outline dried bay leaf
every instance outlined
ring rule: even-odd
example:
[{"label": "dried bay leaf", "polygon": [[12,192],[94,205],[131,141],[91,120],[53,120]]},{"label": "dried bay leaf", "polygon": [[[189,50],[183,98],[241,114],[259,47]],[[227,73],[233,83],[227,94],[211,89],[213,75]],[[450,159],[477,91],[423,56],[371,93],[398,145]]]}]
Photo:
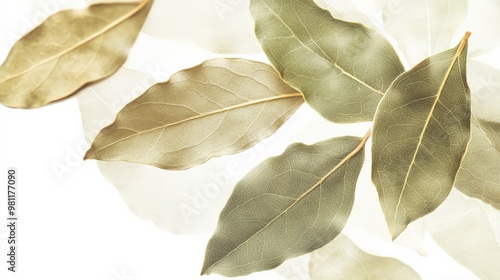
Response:
[{"label": "dried bay leaf", "polygon": [[466,79],[466,64],[467,42],[470,33],[467,33],[457,47],[430,57],[396,79],[381,101],[374,119],[373,145],[372,180],[377,188],[381,205],[393,239],[397,237],[411,222],[435,210],[447,197],[453,185],[470,137],[470,92]]},{"label": "dried bay leaf", "polygon": [[361,169],[364,157],[364,146],[370,134],[368,133],[363,139],[356,137],[342,137],[329,139],[310,146],[302,144],[293,144],[280,156],[267,159],[245,176],[236,186],[220,216],[217,228],[207,246],[202,274],[218,273],[227,276],[239,276],[259,271],[275,268],[287,259],[308,253],[325,245],[338,235],[344,226],[352,209],[357,178]]},{"label": "dried bay leaf", "polygon": [[[151,12],[141,32],[154,37],[166,40],[183,41],[193,42],[198,46],[211,52],[218,53],[230,53],[234,54],[251,53],[257,53],[261,51],[259,44],[253,31],[253,21],[248,8],[249,0],[156,0],[153,5]],[[101,1],[111,2],[116,0],[84,0],[88,3],[103,2]]]},{"label": "dried bay leaf", "polygon": [[339,280],[344,279],[355,280],[400,279],[421,279],[417,272],[409,266],[397,259],[393,258],[372,255],[365,252],[356,246],[347,236],[341,234],[327,245],[311,254],[310,267],[311,280]]},{"label": "dried bay leaf", "polygon": [[82,10],[68,10],[59,12],[49,17],[40,25],[16,42],[5,61],[0,68],[0,102],[6,106],[20,108],[34,108],[43,106],[71,95],[88,83],[107,77],[116,71],[126,60],[128,50],[135,40],[148,14],[152,1],[144,0],[136,3],[120,3],[96,4]]},{"label": "dried bay leaf", "polygon": [[305,0],[290,1],[270,0],[252,0],[250,6],[255,22],[255,32],[267,56],[285,80],[304,94],[306,101],[326,119],[336,122],[352,122],[371,121],[379,101],[393,80],[404,71],[397,55],[387,40],[375,31],[360,24],[343,21],[333,18],[329,12],[318,7],[313,1]]},{"label": "dried bay leaf", "polygon": [[[469,196],[480,199],[485,202],[490,204],[500,210],[500,151],[494,148],[488,138],[486,132],[482,130],[478,122],[472,122],[471,129],[471,139],[465,156],[456,179],[455,186],[460,191]],[[498,124],[482,121],[484,126],[494,128],[495,124],[498,130]],[[496,133],[500,133],[499,129]],[[500,134],[496,134],[497,138]]]},{"label": "dried bay leaf", "polygon": [[178,72],[171,77],[169,81],[157,84],[150,88],[142,95],[124,107],[118,114],[114,123],[102,130],[97,136],[85,157],[109,161],[123,161],[149,164],[160,168],[178,170],[187,169],[205,162],[211,158],[243,151],[275,132],[293,113],[303,102],[303,96],[281,80],[278,73],[270,66],[262,63],[243,59],[222,59],[208,60],[196,67]]}]

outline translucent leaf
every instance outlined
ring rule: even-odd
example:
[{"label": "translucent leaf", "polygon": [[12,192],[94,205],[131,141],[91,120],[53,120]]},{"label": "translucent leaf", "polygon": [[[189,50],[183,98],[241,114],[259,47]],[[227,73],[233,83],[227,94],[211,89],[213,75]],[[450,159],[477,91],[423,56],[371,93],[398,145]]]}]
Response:
[{"label": "translucent leaf", "polygon": [[453,185],[470,137],[470,93],[467,83],[466,72],[467,34],[457,47],[430,57],[396,79],[383,98],[378,108],[374,121],[373,146],[372,179],[377,189],[382,207],[393,238],[397,237],[411,222],[433,211],[445,200]]},{"label": "translucent leaf", "polygon": [[147,164],[165,169],[176,170],[187,169],[203,163],[213,157],[242,152],[274,133],[295,111],[303,102],[303,95],[282,81],[277,72],[269,65],[251,60],[220,58],[206,61],[195,67],[183,70],[175,74],[166,82],[156,84],[139,97],[125,106],[117,115],[115,121],[100,132],[95,139],[85,158],[109,161],[123,161]]},{"label": "translucent leaf", "polygon": [[[104,176],[114,185],[133,213],[144,219],[153,221],[157,226],[177,234],[190,234],[206,232],[215,226],[216,220],[220,211],[224,205],[238,179],[259,162],[269,156],[278,154],[290,142],[285,140],[295,129],[281,130],[244,153],[214,159],[203,165],[185,171],[168,171],[145,165],[120,162],[99,162],[98,166]],[[87,142],[90,144],[101,129],[113,121],[117,112],[126,104],[141,94],[159,79],[163,79],[178,69],[174,67],[157,69],[152,66],[151,73],[147,74],[129,69],[123,68],[107,80],[92,85],[77,95]],[[186,55],[172,52],[172,60],[180,59],[176,67],[187,67],[198,62],[193,58],[189,49]],[[289,120],[291,128],[302,126],[302,118],[293,118]]]},{"label": "translucent leaf", "polygon": [[317,250],[311,254],[310,269],[311,280],[355,280],[400,279],[421,279],[417,272],[409,266],[397,259],[372,255],[365,252],[359,248],[345,235],[341,234],[335,238],[332,242],[322,248]]},{"label": "translucent leaf", "polygon": [[23,108],[36,108],[67,97],[71,95],[88,83],[107,77],[115,72],[126,60],[128,51],[138,35],[151,7],[151,1],[143,0],[142,2],[97,4],[82,10],[65,10],[52,15],[14,44],[8,56],[0,68],[0,103],[10,107]]},{"label": "translucent leaf", "polygon": [[486,135],[477,122],[473,122],[471,129],[471,139],[465,156],[455,183],[456,188],[469,196],[480,199],[499,209],[500,209],[500,151],[494,148]]},{"label": "translucent leaf", "polygon": [[[260,47],[253,31],[253,21],[248,10],[249,0],[155,0],[151,13],[142,31],[146,34],[159,38],[171,40],[175,40],[192,41],[201,47],[215,53],[253,53],[261,51]],[[84,0],[91,3],[102,2],[103,0]],[[104,0],[108,3],[116,0]]]}]

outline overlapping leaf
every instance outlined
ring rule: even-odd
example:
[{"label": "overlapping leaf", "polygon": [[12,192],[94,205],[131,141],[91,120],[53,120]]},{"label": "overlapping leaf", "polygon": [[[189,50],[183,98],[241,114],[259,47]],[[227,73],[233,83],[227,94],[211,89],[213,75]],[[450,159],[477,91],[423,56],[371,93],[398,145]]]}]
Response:
[{"label": "overlapping leaf", "polygon": [[[494,148],[488,138],[486,132],[482,130],[478,122],[473,122],[471,128],[471,139],[465,156],[455,183],[455,187],[462,192],[468,195],[482,200],[499,209],[500,209],[500,151]],[[498,124],[483,121],[484,127],[493,127]],[[498,136],[499,134],[492,134],[492,136]],[[500,133],[499,129],[496,133]]]},{"label": "overlapping leaf", "polygon": [[74,93],[87,83],[101,79],[114,73],[126,60],[128,50],[135,40],[146,18],[151,6],[151,1],[144,0],[136,3],[114,3],[93,5],[83,10],[68,10],[57,13],[51,16],[40,25],[27,34],[14,45],[5,61],[0,68],[0,103],[10,107],[27,108],[36,108],[66,97]]},{"label": "overlapping leaf", "polygon": [[350,122],[371,121],[379,101],[393,80],[404,71],[397,55],[386,39],[375,31],[360,24],[343,21],[333,18],[329,12],[318,7],[313,1],[305,0],[290,1],[272,0],[251,0],[251,14],[255,20],[255,31],[267,56],[285,80],[303,93],[307,102],[324,117],[335,122]]},{"label": "overlapping leaf", "polygon": [[281,125],[303,102],[302,95],[282,81],[274,69],[267,64],[241,59],[213,59],[193,68],[181,71],[171,77],[169,81],[155,85],[120,111],[114,123],[102,130],[96,138],[85,157],[111,161],[117,160],[147,164],[166,169],[186,169],[205,162],[213,157],[240,152],[245,150],[276,131]]},{"label": "overlapping leaf", "polygon": [[365,252],[356,246],[349,238],[341,234],[327,245],[311,254],[310,269],[311,280],[362,280],[405,279],[410,280],[421,279],[417,272],[405,263],[393,258],[372,255]]},{"label": "overlapping leaf", "polygon": [[383,12],[385,29],[400,45],[411,66],[415,65],[422,60],[430,56],[446,50],[451,47],[450,43],[457,30],[464,22],[466,18],[468,7],[467,0],[446,1],[418,0],[407,1],[379,0],[375,0],[375,2]]},{"label": "overlapping leaf", "polygon": [[470,93],[466,78],[466,58],[468,33],[457,47],[426,59],[415,67],[397,78],[382,100],[374,120],[372,179],[378,191],[380,200],[391,233],[394,239],[406,228],[409,223],[433,211],[445,200],[453,185],[470,137]]},{"label": "overlapping leaf", "polygon": [[237,184],[231,197],[221,213],[216,231],[207,246],[204,264],[202,274],[218,273],[226,276],[237,276],[274,268],[287,259],[310,252],[325,245],[338,235],[344,226],[350,213],[354,200],[355,185],[364,159],[364,145],[369,135],[363,139],[352,137],[333,138],[309,146],[302,144],[293,144],[280,156],[266,160],[249,173]]}]

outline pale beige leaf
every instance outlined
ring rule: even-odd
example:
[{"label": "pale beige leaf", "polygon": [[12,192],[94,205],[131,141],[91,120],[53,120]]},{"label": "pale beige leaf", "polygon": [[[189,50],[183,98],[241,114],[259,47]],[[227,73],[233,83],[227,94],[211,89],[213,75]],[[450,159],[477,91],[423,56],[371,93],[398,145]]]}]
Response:
[{"label": "pale beige leaf", "polygon": [[59,12],[49,17],[40,25],[16,42],[5,61],[0,68],[0,103],[10,107],[27,108],[36,108],[69,96],[88,83],[107,77],[116,71],[126,60],[128,50],[134,42],[146,18],[152,1],[144,0],[136,3],[120,3],[96,4],[82,10],[68,10]]},{"label": "pale beige leaf", "polygon": [[320,249],[312,253],[310,263],[310,270],[311,280],[374,280],[397,279],[413,280],[414,279],[421,279],[417,272],[406,264],[394,258],[371,255],[358,248],[347,236],[340,234],[332,242]]},{"label": "pale beige leaf", "polygon": [[276,0],[251,0],[250,10],[255,20],[255,31],[268,58],[286,81],[303,93],[308,104],[328,120],[341,123],[371,121],[381,97],[395,78],[404,71],[397,55],[387,40],[377,32],[360,24],[334,19],[329,12],[318,7],[313,1],[307,0],[286,1]]},{"label": "pale beige leaf", "polygon": [[449,1],[445,0],[406,0],[402,1],[386,0],[375,0],[375,2],[383,12],[384,24],[387,31],[400,45],[411,66],[415,65],[424,59],[430,56],[448,49],[452,46],[452,39],[458,29],[464,22],[467,14],[468,6],[468,0],[462,0]]},{"label": "pale beige leaf", "polygon": [[101,131],[84,157],[109,161],[123,161],[147,164],[161,168],[178,170],[187,169],[205,162],[211,158],[244,151],[276,131],[304,101],[302,95],[281,80],[278,73],[269,65],[244,59],[225,59],[221,58],[207,61],[196,67],[178,72],[171,77],[169,81],[155,85],[120,111],[117,116],[115,122]]},{"label": "pale beige leaf", "polygon": [[[236,182],[249,170],[267,157],[279,154],[292,140],[287,139],[297,129],[305,125],[304,120],[308,118],[302,114],[295,114],[274,134],[242,153],[213,159],[204,164],[187,170],[171,171],[160,169],[148,165],[123,162],[98,162],[99,169],[105,178],[112,183],[132,213],[154,224],[162,229],[175,234],[197,234],[210,232],[215,225],[220,211],[229,197]],[[108,79],[95,83],[81,91],[76,97],[78,101],[82,117],[83,126],[88,145],[81,149],[88,148],[101,129],[113,122],[116,113],[132,100],[144,92],[162,76],[174,73],[179,69],[195,65],[199,58],[193,58],[191,53],[180,54],[175,52],[169,52],[162,58],[182,60],[183,66],[177,65],[157,72],[154,66],[148,74],[123,67]]]},{"label": "pale beige leaf", "polygon": [[397,78],[384,96],[379,106],[374,120],[372,179],[378,191],[380,202],[393,238],[397,237],[411,222],[433,211],[445,200],[453,185],[470,137],[470,92],[467,84],[466,67],[467,41],[469,34],[467,34],[458,46],[445,52],[432,56]]},{"label": "pale beige leaf", "polygon": [[348,1],[342,0],[315,0],[316,3],[321,7],[330,11],[333,16],[341,20],[361,23],[365,25],[373,28],[377,28],[377,16],[379,12],[378,8],[373,3],[371,0],[352,0]]},{"label": "pale beige leaf", "polygon": [[[253,31],[253,22],[248,8],[250,0],[155,0],[150,15],[147,20],[142,31],[146,34],[162,39],[193,42],[200,47],[215,53],[253,53],[260,52],[261,49]],[[102,2],[103,0],[84,0],[89,3]],[[116,0],[104,0],[107,2],[111,2]]]},{"label": "pale beige leaf", "polygon": [[455,183],[456,188],[469,196],[480,199],[499,209],[500,209],[500,151],[494,148],[486,135],[477,122],[472,122],[471,131],[471,139]]},{"label": "pale beige leaf", "polygon": [[475,274],[482,280],[496,280],[500,274],[500,244],[496,237],[495,232],[490,219],[494,217],[498,219],[499,210],[493,210],[497,214],[490,214],[485,204],[477,200],[471,199],[456,191],[452,191],[450,195],[444,203],[433,213],[424,218],[428,230],[437,244],[443,249],[452,257]]},{"label": "pale beige leaf", "polygon": [[356,183],[364,158],[364,146],[370,134],[368,133],[363,139],[355,137],[342,137],[329,139],[310,146],[302,144],[293,144],[281,155],[264,161],[244,177],[236,186],[220,216],[217,228],[207,246],[202,274],[216,273],[227,276],[239,276],[258,271],[268,270],[276,267],[287,259],[302,255],[324,246],[339,234],[348,219],[354,200],[354,194]]}]

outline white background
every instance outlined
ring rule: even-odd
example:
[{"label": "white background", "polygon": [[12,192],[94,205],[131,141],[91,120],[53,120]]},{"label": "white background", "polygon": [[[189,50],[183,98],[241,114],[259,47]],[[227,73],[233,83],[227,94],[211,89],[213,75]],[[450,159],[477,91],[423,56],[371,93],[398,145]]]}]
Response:
[{"label": "white background", "polygon": [[[206,233],[198,235],[174,235],[134,215],[113,185],[106,181],[94,161],[83,162],[81,158],[86,149],[81,117],[76,97],[35,110],[23,110],[0,107],[0,180],[5,180],[8,167],[15,167],[18,171],[18,253],[17,274],[7,272],[5,261],[0,267],[0,279],[78,279],[113,280],[199,279],[205,247],[213,228],[207,228]],[[28,26],[43,16],[42,1],[4,1],[0,6],[0,61],[4,60],[13,43],[9,38],[11,34],[21,36]],[[413,265],[427,279],[475,279],[473,275],[427,242],[431,257],[425,258],[408,249],[392,248],[392,252]],[[154,45],[166,43],[142,34],[127,63],[129,67],[141,69],[141,54],[162,56],[161,51]],[[275,271],[252,275],[244,279],[298,279],[305,279],[307,260],[300,260],[281,269],[281,274]],[[354,134],[363,135],[368,125],[362,124],[353,129],[345,126],[332,126],[332,135]],[[189,63],[198,64],[208,57],[217,56],[193,47]],[[2,225],[6,219],[6,188],[0,192],[0,217]],[[0,253],[5,256],[7,232],[3,225],[0,229]],[[61,1],[59,8],[86,6],[82,1]],[[174,72],[186,66],[182,63],[168,65],[168,71]],[[318,117],[305,107],[299,113],[314,119]],[[302,124],[309,131],[315,131],[315,121]],[[62,175],[55,170],[55,165],[69,168]],[[218,276],[204,276],[203,279],[226,279]],[[356,226],[348,228],[354,237]],[[369,178],[369,172],[364,169],[364,177]],[[366,185],[368,190],[372,187],[366,178]],[[213,226],[217,220],[208,222]],[[255,58],[264,60],[262,55]]]}]

